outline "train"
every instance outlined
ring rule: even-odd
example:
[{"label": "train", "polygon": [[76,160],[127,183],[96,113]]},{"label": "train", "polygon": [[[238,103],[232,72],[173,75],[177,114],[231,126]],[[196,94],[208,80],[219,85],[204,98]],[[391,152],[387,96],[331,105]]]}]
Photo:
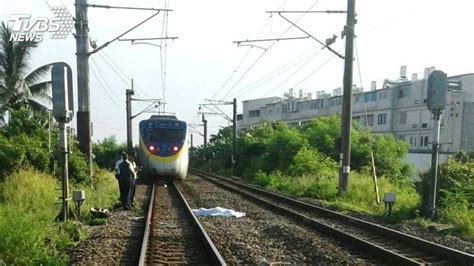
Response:
[{"label": "train", "polygon": [[187,174],[189,161],[187,133],[188,128],[186,122],[178,119],[173,115],[152,115],[149,119],[143,120],[139,122],[139,150],[138,157],[140,165],[143,167],[143,172],[146,178],[155,180],[164,179],[169,179],[173,180],[185,178]]}]

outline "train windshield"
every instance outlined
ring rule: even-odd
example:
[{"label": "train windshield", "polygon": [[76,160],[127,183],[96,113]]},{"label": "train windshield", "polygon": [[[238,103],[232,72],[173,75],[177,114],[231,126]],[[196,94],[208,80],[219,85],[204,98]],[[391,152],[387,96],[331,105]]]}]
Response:
[{"label": "train windshield", "polygon": [[145,130],[145,136],[144,136],[146,141],[159,142],[178,142],[182,140],[182,130],[180,129],[175,129],[162,128],[158,129],[149,129]]}]

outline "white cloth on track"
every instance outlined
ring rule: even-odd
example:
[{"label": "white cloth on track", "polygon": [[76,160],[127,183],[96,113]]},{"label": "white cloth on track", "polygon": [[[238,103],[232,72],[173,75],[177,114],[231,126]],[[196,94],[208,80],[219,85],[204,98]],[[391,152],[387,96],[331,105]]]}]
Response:
[{"label": "white cloth on track", "polygon": [[229,217],[233,216],[237,218],[239,218],[245,216],[245,213],[219,207],[215,207],[217,208],[210,208],[208,209],[204,208],[194,209],[192,210],[195,216],[220,216]]}]

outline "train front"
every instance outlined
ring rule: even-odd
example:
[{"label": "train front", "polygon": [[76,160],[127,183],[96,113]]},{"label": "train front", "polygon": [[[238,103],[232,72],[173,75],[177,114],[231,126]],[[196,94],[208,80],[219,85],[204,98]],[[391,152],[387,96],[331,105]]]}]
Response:
[{"label": "train front", "polygon": [[150,178],[167,179],[183,179],[187,176],[188,163],[189,159],[188,155],[187,136],[187,126],[186,122],[174,119],[150,119],[141,121],[139,125],[140,145],[140,152],[139,156],[141,164],[144,168],[146,176]]}]

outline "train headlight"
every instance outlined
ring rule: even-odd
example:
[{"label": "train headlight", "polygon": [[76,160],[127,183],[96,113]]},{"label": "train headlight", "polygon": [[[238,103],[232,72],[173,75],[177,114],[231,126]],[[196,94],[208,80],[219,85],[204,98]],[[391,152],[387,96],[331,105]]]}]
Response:
[{"label": "train headlight", "polygon": [[167,148],[169,149],[167,149],[169,153],[177,153],[179,151],[179,147],[177,145],[173,145],[169,147]]},{"label": "train headlight", "polygon": [[153,153],[154,152],[155,152],[157,148],[153,145],[149,145],[148,147],[149,151]]}]

